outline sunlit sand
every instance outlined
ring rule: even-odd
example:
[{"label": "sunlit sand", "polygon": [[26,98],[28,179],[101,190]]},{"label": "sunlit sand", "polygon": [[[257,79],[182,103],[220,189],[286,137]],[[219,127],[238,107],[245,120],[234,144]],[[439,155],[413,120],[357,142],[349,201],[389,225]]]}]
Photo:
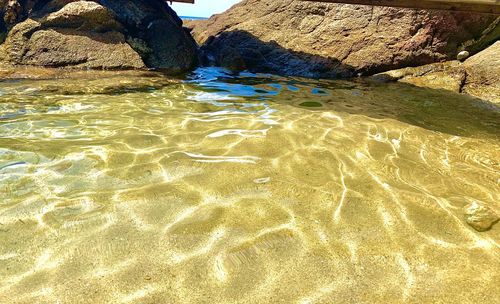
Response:
[{"label": "sunlit sand", "polygon": [[[491,302],[500,295],[499,250],[500,224],[485,232],[478,232],[465,223],[463,208],[473,200],[498,209],[500,200],[500,109],[462,95],[395,84],[335,81],[317,81],[247,74],[236,78],[218,70],[205,68],[196,81],[168,80],[157,74],[92,78],[92,74],[75,78],[9,81],[0,86],[0,303],[470,303]],[[133,87],[115,84],[134,83]]]}]

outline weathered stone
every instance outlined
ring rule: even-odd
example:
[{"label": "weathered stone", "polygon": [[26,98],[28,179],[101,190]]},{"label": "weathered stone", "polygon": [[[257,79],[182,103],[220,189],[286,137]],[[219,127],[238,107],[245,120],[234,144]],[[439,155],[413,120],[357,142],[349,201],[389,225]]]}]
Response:
[{"label": "weathered stone", "polygon": [[[14,64],[27,65],[25,64],[44,66],[67,66],[93,68],[137,68],[144,67],[142,60],[125,42],[122,34],[116,31],[99,34],[95,31],[117,29],[121,26],[114,20],[112,14],[104,7],[94,2],[86,1],[81,1],[68,4],[61,10],[46,17],[39,22],[32,19],[27,20],[18,24],[10,31],[8,39],[3,46],[2,59]],[[68,30],[68,28],[78,28],[78,30]]]},{"label": "weathered stone", "polygon": [[[197,45],[190,35],[182,26],[182,22],[164,0],[134,0],[130,1],[118,0],[81,1],[75,0],[27,1],[21,2],[20,11],[14,18],[16,23],[25,15],[30,18],[13,26],[0,50],[0,61],[21,65],[52,66],[68,66],[82,68],[122,69],[150,67],[162,69],[166,72],[175,73],[185,72],[193,68],[197,62]],[[5,32],[9,27],[0,23],[0,43]],[[8,5],[0,3],[0,13],[7,12]]]},{"label": "weathered stone", "polygon": [[[145,58],[145,62],[150,66],[171,71],[175,73],[184,71],[195,67],[197,59],[197,48],[195,42],[190,40],[183,30],[179,32],[177,28],[172,28],[170,25],[170,21],[164,20],[156,20],[149,23],[145,38],[151,51]],[[196,46],[191,49],[189,45]]]},{"label": "weathered stone", "polygon": [[5,25],[8,29],[12,28],[14,25],[23,20],[27,17],[29,13],[40,0],[0,0],[0,16],[3,21]]},{"label": "weathered stone", "polygon": [[145,43],[133,44],[135,50],[143,55],[143,60],[148,67],[157,68],[173,73],[183,72],[194,68],[197,63],[198,56],[197,45],[189,33],[184,30],[182,26],[182,21],[177,15],[164,1],[154,0],[133,1],[123,0],[101,0],[100,3],[110,9],[115,15],[117,20],[128,29],[128,34],[127,39],[132,39],[136,42],[141,41]]},{"label": "weathered stone", "polygon": [[457,61],[450,61],[448,62],[431,64],[418,67],[402,68],[404,69],[393,70],[374,75],[372,78],[386,82],[387,81],[398,81],[407,83],[422,87],[426,87],[434,89],[443,89],[459,93],[466,78],[466,72],[462,65]]},{"label": "weathered stone", "polygon": [[[108,31],[100,33],[90,29],[94,27],[101,29],[110,29],[118,26],[118,22],[108,19],[113,16],[103,7],[96,3],[87,1],[82,1],[69,4],[56,13],[50,15],[40,22],[29,19],[17,25],[10,31],[7,39],[2,48],[3,60],[13,64],[58,67],[63,66],[69,66],[81,68],[102,68],[113,69],[140,68],[145,66],[141,58],[125,41],[125,37],[118,31]],[[80,29],[72,29],[80,24]]]},{"label": "weathered stone", "polygon": [[465,93],[493,103],[500,103],[500,42],[497,42],[485,50],[469,58],[463,63],[456,61],[452,61],[441,63],[436,63],[413,68],[408,68],[390,71],[375,75],[374,78],[385,81],[394,81],[396,80],[422,87],[427,87],[435,89],[441,89],[453,91],[459,93]]},{"label": "weathered stone", "polygon": [[462,92],[496,103],[500,103],[500,41],[497,42],[485,50],[471,57],[464,62],[464,67],[467,73],[467,77],[463,85]]},{"label": "weathered stone", "polygon": [[71,2],[58,11],[50,14],[43,21],[43,25],[46,27],[63,28],[75,28],[81,31],[88,30],[98,32],[112,30],[121,30],[122,26],[115,20],[113,14],[105,7],[93,1],[80,1],[78,2]]},{"label": "weathered stone", "polygon": [[144,40],[137,38],[132,37],[128,37],[127,39],[127,43],[137,52],[144,58],[152,53],[152,51]]},{"label": "weathered stone", "polygon": [[0,48],[0,60],[15,64],[22,64],[24,54],[28,51],[29,48],[28,43],[30,38],[33,33],[40,29],[41,25],[40,23],[32,19],[28,19],[23,22],[18,24],[12,28],[4,44]]},{"label": "weathered stone", "polygon": [[473,202],[465,207],[465,215],[466,221],[469,225],[475,229],[480,232],[489,230],[496,222],[500,219],[496,212],[489,207],[484,205],[477,202]]},{"label": "weathered stone", "polygon": [[[223,14],[214,16],[208,20],[187,22],[187,26],[194,28],[192,32],[196,40],[203,45],[202,50],[206,55],[212,57],[214,66],[226,62],[226,57],[243,59],[245,68],[256,71],[268,71],[282,74],[318,77],[330,77],[368,75],[393,69],[426,64],[454,59],[461,48],[462,43],[472,41],[482,35],[484,31],[497,17],[478,14],[441,12],[394,8],[321,3],[290,0],[244,0]],[[241,49],[251,49],[256,56],[244,56]],[[236,62],[240,66],[240,60],[228,60]]]},{"label": "weathered stone", "polygon": [[77,30],[65,29],[58,30],[50,29],[35,32],[31,37],[28,43],[28,50],[23,57],[22,64],[53,67],[68,66],[83,68],[99,68],[116,69],[139,68],[146,67],[140,57],[125,41],[123,34],[115,31],[103,33],[83,33]]}]

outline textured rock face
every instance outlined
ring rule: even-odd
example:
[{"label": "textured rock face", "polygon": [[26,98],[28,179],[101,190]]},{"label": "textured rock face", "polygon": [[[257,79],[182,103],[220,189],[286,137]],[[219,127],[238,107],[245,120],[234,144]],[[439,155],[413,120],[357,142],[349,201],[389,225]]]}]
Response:
[{"label": "textured rock face", "polygon": [[94,2],[88,1],[78,1],[80,2],[69,3],[60,10],[50,14],[39,21],[28,19],[16,25],[10,32],[3,46],[4,60],[14,64],[25,65],[47,66],[54,67],[67,66],[83,68],[107,68],[111,69],[126,68],[140,68],[145,66],[139,55],[126,43],[124,35],[117,31],[121,26],[113,18],[111,12],[104,7]]},{"label": "textured rock face", "polygon": [[63,28],[73,28],[83,30],[98,32],[103,32],[113,30],[121,30],[122,28],[120,24],[114,19],[114,15],[105,7],[95,2],[89,1],[80,1],[76,2],[70,2],[57,11],[48,15],[43,22],[46,27]]},{"label": "textured rock face", "polygon": [[[4,22],[4,28],[10,29],[4,44],[0,47],[0,59],[12,64],[57,67],[98,68],[115,69],[142,68],[146,67],[163,69],[167,72],[177,73],[186,71],[194,67],[197,61],[197,46],[193,39],[182,27],[182,23],[175,13],[162,0],[138,1],[92,1],[54,0],[52,1],[34,1],[29,10],[23,5],[14,19],[19,20],[24,14],[28,18],[21,22]],[[7,15],[8,6],[0,4],[0,10],[3,6],[4,20]]]},{"label": "textured rock face", "polygon": [[416,66],[456,58],[462,44],[472,47],[470,41],[479,38],[494,21],[496,17],[463,13],[435,12],[392,8],[319,3],[289,0],[245,0],[221,15],[215,16],[206,21],[191,22],[189,26],[194,27],[193,35],[200,44],[204,44],[203,50],[207,56],[207,61],[220,65],[236,69],[247,68],[252,70],[277,72],[282,74],[319,77],[354,76],[360,73],[365,75],[408,66]]},{"label": "textured rock face", "polygon": [[465,61],[464,65],[467,75],[462,91],[462,92],[497,103],[500,103],[500,40],[492,46]]},{"label": "textured rock face", "polygon": [[100,3],[107,7],[117,16],[116,19],[127,28],[129,34],[126,39],[132,47],[139,53],[148,67],[152,67],[159,68],[175,72],[182,72],[193,68],[197,63],[198,53],[196,43],[188,32],[185,31],[182,26],[182,21],[170,7],[162,0],[137,0],[133,1],[127,0],[101,0]]},{"label": "textured rock face", "polygon": [[459,93],[465,93],[495,103],[500,103],[500,42],[496,42],[494,45],[468,59],[463,63],[456,61],[451,61],[443,63],[436,63],[413,68],[408,68],[390,71],[376,75],[373,77],[387,81],[396,80],[418,86],[436,89],[443,89],[453,91]]}]

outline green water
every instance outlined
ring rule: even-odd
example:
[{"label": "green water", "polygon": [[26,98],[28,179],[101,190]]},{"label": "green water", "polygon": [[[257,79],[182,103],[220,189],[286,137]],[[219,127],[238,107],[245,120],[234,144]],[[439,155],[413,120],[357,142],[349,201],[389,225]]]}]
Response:
[{"label": "green water", "polygon": [[318,81],[249,74],[234,76],[217,69],[201,69],[183,79],[170,79],[153,73],[119,73],[103,76],[89,72],[73,77],[0,81],[0,303],[478,303],[499,297],[500,224],[481,234],[467,225],[463,217],[463,207],[473,201],[500,208],[500,108],[466,96],[396,84],[381,84],[362,81]]}]

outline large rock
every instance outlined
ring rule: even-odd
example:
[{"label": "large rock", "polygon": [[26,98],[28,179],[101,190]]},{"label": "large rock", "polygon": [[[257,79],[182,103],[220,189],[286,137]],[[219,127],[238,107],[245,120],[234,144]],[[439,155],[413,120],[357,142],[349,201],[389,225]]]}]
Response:
[{"label": "large rock", "polygon": [[[54,67],[102,68],[106,69],[153,68],[161,69],[171,73],[178,73],[190,70],[197,64],[197,46],[191,36],[182,28],[182,22],[163,0],[135,1],[106,0],[98,1],[54,0],[50,1],[34,1],[27,13],[23,5],[17,14],[21,16],[26,15],[27,19],[14,25],[4,22],[4,28],[10,29],[5,42],[0,49],[0,59],[12,64]],[[4,15],[8,7],[4,5]],[[0,2],[0,13],[2,7]]]},{"label": "large rock", "polygon": [[398,81],[407,83],[422,87],[427,87],[435,89],[441,89],[453,91],[459,93],[465,93],[493,103],[500,103],[500,42],[496,42],[492,46],[461,63],[458,61],[452,61],[441,63],[436,63],[413,68],[406,68],[385,72],[374,76],[375,79],[386,81]]},{"label": "large rock", "polygon": [[48,15],[43,21],[43,23],[46,27],[61,28],[74,28],[82,31],[84,30],[98,32],[103,32],[113,30],[121,30],[122,28],[120,24],[114,19],[114,15],[105,7],[93,1],[79,1],[77,2],[70,2],[57,11]]},{"label": "large rock", "polygon": [[126,42],[124,35],[116,30],[121,27],[113,18],[113,14],[104,7],[94,2],[86,1],[69,3],[60,10],[49,15],[39,21],[29,19],[18,24],[11,30],[3,46],[3,59],[11,63],[21,65],[47,66],[52,67],[69,66],[83,68],[106,68],[110,69],[129,68],[141,68],[145,66],[140,56]]},{"label": "large rock", "polygon": [[27,51],[23,56],[21,64],[56,67],[63,66],[69,66],[87,68],[105,68],[112,69],[143,68],[145,66],[141,58],[126,42],[122,33],[114,31],[103,33],[86,33],[83,36],[81,31],[64,29],[58,30],[51,29],[37,31],[30,38]]},{"label": "large rock", "polygon": [[467,75],[463,87],[462,92],[487,100],[497,103],[500,103],[500,40],[492,46],[465,61],[464,66]]},{"label": "large rock", "polygon": [[191,36],[183,27],[182,21],[172,9],[167,5],[166,1],[160,0],[137,0],[133,1],[127,0],[100,0],[100,3],[107,7],[117,16],[117,20],[121,22],[128,30],[128,34],[127,40],[131,45],[141,56],[148,67],[153,67],[176,72],[182,72],[194,68],[197,63],[198,55],[197,44]]},{"label": "large rock", "polygon": [[320,3],[290,0],[244,0],[223,14],[214,16],[207,21],[190,22],[195,39],[201,44],[207,63],[225,66],[236,69],[246,68],[251,70],[275,72],[281,74],[320,77],[353,76],[360,74],[366,75],[403,67],[421,65],[455,58],[459,51],[466,46],[474,51],[475,41],[494,29],[489,27],[497,18],[487,15],[464,13],[437,12],[395,8]]}]

